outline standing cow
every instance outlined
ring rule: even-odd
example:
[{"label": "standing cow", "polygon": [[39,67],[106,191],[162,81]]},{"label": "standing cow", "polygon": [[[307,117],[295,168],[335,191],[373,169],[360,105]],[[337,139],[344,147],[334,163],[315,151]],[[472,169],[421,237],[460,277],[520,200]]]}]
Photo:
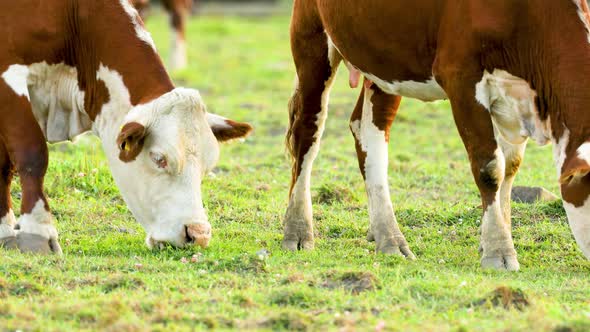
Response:
[{"label": "standing cow", "polygon": [[487,268],[517,270],[519,266],[511,234],[510,191],[530,136],[541,144],[552,142],[564,204],[572,231],[584,254],[590,258],[590,113],[587,109],[590,98],[590,15],[586,2],[581,0],[540,1],[528,0],[425,0],[403,1],[375,0],[361,3],[353,0],[295,0],[291,25],[291,44],[298,82],[290,104],[290,125],[287,136],[287,146],[294,159],[289,204],[284,222],[283,247],[290,250],[313,248],[314,243],[310,191],[310,180],[312,164],[318,152],[327,112],[329,90],[339,64],[344,61],[350,71],[350,84],[356,87],[362,74],[366,81],[349,124],[354,136],[360,169],[365,181],[369,204],[370,225],[368,239],[376,241],[376,251],[414,257],[397,223],[390,199],[387,175],[389,131],[403,96],[425,100],[450,99],[456,124],[469,156],[475,181],[480,191],[484,210],[481,233],[482,267]]},{"label": "standing cow", "polygon": [[[163,66],[151,39],[136,11],[127,0],[20,0],[19,2],[0,2],[0,35],[4,36],[0,58],[0,244],[19,248],[24,251],[61,251],[43,187],[48,161],[47,143],[67,140],[90,129],[100,137],[115,180],[131,212],[147,231],[146,244],[152,248],[167,243],[178,246],[195,243],[206,247],[212,234],[202,202],[200,186],[204,174],[214,166],[219,154],[218,140],[226,140],[245,136],[251,130],[250,126],[207,113],[199,93],[195,90],[174,87]],[[22,187],[21,215],[17,221],[11,207],[10,186],[14,171],[19,174]],[[35,24],[22,24],[23,20]]]},{"label": "standing cow", "polygon": [[[187,66],[186,30],[186,24],[192,10],[196,4],[197,0],[161,0],[159,1],[170,16],[170,24],[173,31],[172,42],[170,52],[170,70],[182,69]],[[145,13],[150,4],[150,0],[129,0],[137,9],[142,17],[145,18]]]}]

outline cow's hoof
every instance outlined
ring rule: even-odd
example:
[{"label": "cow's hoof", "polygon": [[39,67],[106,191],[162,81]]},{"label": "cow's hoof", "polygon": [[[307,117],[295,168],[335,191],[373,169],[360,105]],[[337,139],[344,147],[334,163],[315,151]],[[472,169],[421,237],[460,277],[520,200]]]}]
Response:
[{"label": "cow's hoof", "polygon": [[484,256],[481,260],[481,265],[483,269],[503,270],[508,271],[519,271],[519,263],[516,255],[510,254],[512,255],[503,255],[499,256],[489,257]]},{"label": "cow's hoof", "polygon": [[2,238],[0,240],[0,248],[11,249],[16,249],[18,248],[17,244],[17,240],[16,236],[12,236],[8,237]]},{"label": "cow's hoof", "polygon": [[47,254],[54,253],[58,255],[62,255],[62,251],[61,247],[56,239],[49,239],[40,235],[36,234],[19,232],[16,237],[18,249],[24,253],[28,253]]},{"label": "cow's hoof", "polygon": [[393,239],[389,239],[378,242],[376,248],[376,252],[388,255],[399,255],[404,257],[410,260],[414,260],[417,258],[410,249],[409,246],[404,238],[397,238]]},{"label": "cow's hoof", "polygon": [[291,238],[285,238],[282,243],[282,248],[285,250],[291,251],[302,250],[310,250],[314,249],[314,242],[313,238],[309,239],[310,238],[295,238],[289,237]]}]

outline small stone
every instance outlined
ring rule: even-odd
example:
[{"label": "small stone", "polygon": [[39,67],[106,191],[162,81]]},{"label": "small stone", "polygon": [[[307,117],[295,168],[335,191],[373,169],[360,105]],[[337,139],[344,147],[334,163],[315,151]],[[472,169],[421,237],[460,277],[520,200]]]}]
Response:
[{"label": "small stone", "polygon": [[199,254],[195,254],[191,257],[191,261],[192,263],[196,263],[200,261],[200,257],[203,255],[200,253]]},{"label": "small stone", "polygon": [[262,249],[256,252],[256,256],[257,256],[259,260],[263,260],[269,257],[270,256],[270,252],[266,249]]},{"label": "small stone", "polygon": [[550,202],[555,201],[560,199],[556,195],[541,187],[533,187],[517,186],[512,188],[512,201],[520,203],[525,203],[530,204],[534,203],[538,201],[543,202]]},{"label": "small stone", "polygon": [[378,332],[383,331],[385,327],[386,326],[385,321],[379,321],[375,327],[375,331]]},{"label": "small stone", "polygon": [[256,187],[257,192],[258,191],[268,191],[272,188],[267,184],[261,184]]}]

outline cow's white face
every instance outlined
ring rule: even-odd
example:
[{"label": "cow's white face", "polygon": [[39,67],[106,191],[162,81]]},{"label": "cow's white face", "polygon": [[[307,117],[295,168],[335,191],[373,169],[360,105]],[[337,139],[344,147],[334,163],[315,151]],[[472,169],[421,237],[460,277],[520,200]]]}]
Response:
[{"label": "cow's white face", "polygon": [[218,116],[207,113],[201,98],[196,90],[178,88],[153,101],[133,108],[126,116],[116,141],[119,149],[119,160],[112,161],[112,169],[113,175],[127,204],[137,220],[145,228],[147,235],[146,242],[149,247],[159,246],[167,243],[180,247],[194,243],[206,247],[211,236],[211,228],[203,204],[201,194],[201,182],[205,174],[213,168],[219,156],[219,141],[229,140],[246,136],[252,128],[248,124],[234,122]]}]

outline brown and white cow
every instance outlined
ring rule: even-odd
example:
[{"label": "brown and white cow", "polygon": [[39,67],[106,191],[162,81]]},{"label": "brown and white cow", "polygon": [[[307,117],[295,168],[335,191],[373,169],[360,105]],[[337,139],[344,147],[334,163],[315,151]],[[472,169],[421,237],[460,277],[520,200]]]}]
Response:
[{"label": "brown and white cow", "polygon": [[[195,6],[196,0],[159,0],[163,7],[170,16],[170,23],[173,33],[170,54],[170,70],[182,69],[187,66],[186,28],[186,23],[194,6]],[[139,12],[141,16],[145,19],[145,14],[150,5],[150,0],[129,0],[132,4]]]},{"label": "brown and white cow", "polygon": [[542,145],[552,141],[564,204],[573,233],[584,254],[590,258],[590,113],[587,109],[590,101],[590,19],[586,2],[579,0],[544,1],[522,0],[425,0],[403,1],[377,0],[360,2],[352,0],[295,0],[291,25],[291,44],[298,82],[290,104],[290,125],[287,135],[287,146],[294,159],[289,205],[285,216],[283,248],[291,250],[312,248],[314,244],[310,187],[312,164],[318,152],[327,112],[329,91],[338,66],[343,60],[350,70],[350,84],[355,87],[361,74],[365,77],[365,83],[349,124],[355,139],[360,169],[365,181],[369,204],[370,225],[368,239],[375,240],[377,251],[414,257],[397,223],[390,199],[387,174],[389,130],[403,96],[428,101],[450,98],[456,124],[468,152],[475,181],[480,191],[484,210],[481,232],[482,267],[517,271],[519,265],[511,234],[510,197],[511,187],[523,156],[527,139],[531,137]]},{"label": "brown and white cow", "polygon": [[[90,129],[100,137],[115,180],[131,211],[147,232],[146,244],[151,247],[167,243],[177,246],[195,243],[206,247],[211,235],[211,228],[202,203],[200,186],[204,174],[214,166],[219,154],[218,138],[225,140],[245,136],[252,128],[247,124],[234,122],[207,112],[197,90],[174,87],[156,52],[150,35],[144,28],[136,10],[125,0],[50,0],[44,1],[23,0],[16,2],[1,2],[0,7],[0,35],[4,36],[0,57],[0,187],[0,244],[19,248],[24,251],[61,251],[43,187],[48,161],[47,143],[68,140]],[[11,208],[10,183],[14,172],[18,173],[22,186],[21,215],[17,221]]]}]

